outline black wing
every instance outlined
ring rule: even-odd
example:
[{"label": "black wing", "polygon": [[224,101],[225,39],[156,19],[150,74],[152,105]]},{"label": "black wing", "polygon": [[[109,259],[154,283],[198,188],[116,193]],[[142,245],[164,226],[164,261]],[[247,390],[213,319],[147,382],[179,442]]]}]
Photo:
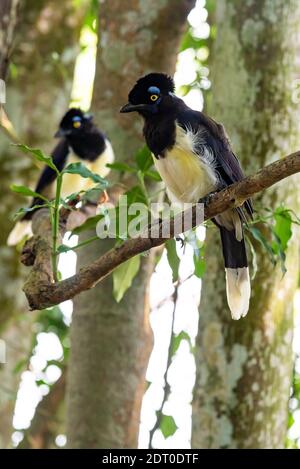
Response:
[{"label": "black wing", "polygon": [[[216,159],[216,166],[215,170],[218,172],[222,185],[225,187],[239,181],[245,177],[239,161],[233,152],[224,128],[223,126],[204,114],[200,112],[186,108],[178,113],[178,124],[186,130],[191,130],[195,133],[202,129],[204,129],[203,137],[206,145],[210,147]],[[251,200],[247,200],[244,205],[245,209],[252,218],[253,210]],[[199,147],[199,154],[201,153]]]},{"label": "black wing", "polygon": [[[66,164],[69,151],[69,145],[66,139],[61,139],[58,143],[54,149],[51,154],[53,161],[59,171],[60,171],[64,168]],[[46,189],[55,181],[56,177],[56,172],[52,169],[50,167],[46,166],[42,172],[35,189],[35,193],[36,192],[43,195]],[[43,203],[42,199],[36,197],[32,201],[30,207],[37,205],[42,205]],[[22,219],[30,219],[35,211],[31,211],[26,213]]]},{"label": "black wing", "polygon": [[[66,163],[69,151],[69,147],[68,143],[66,139],[61,139],[58,143],[54,149],[51,154],[53,161],[58,170],[61,171],[64,167]],[[42,172],[37,184],[35,191],[42,194],[46,187],[48,187],[56,178],[56,172],[47,165]]]}]

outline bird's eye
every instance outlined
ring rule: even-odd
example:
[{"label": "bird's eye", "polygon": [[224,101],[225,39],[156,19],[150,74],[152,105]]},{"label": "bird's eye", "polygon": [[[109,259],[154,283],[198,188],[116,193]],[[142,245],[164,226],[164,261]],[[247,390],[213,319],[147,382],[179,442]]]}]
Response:
[{"label": "bird's eye", "polygon": [[81,122],[79,121],[75,121],[74,123],[73,121],[73,126],[74,128],[78,128],[81,127]]},{"label": "bird's eye", "polygon": [[159,96],[155,94],[152,94],[150,97],[151,101],[155,102],[158,98]]}]

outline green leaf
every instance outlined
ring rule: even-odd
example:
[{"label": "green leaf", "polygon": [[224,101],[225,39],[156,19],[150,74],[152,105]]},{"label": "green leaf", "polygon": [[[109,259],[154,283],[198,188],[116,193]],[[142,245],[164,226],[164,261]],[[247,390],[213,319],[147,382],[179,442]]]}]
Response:
[{"label": "green leaf", "polygon": [[177,351],[182,341],[185,340],[189,343],[190,348],[191,352],[193,348],[192,344],[191,339],[187,332],[183,331],[182,331],[177,335],[172,337],[172,342],[171,347],[172,357]]},{"label": "green leaf", "polygon": [[128,172],[133,173],[131,172],[136,172],[136,169],[125,163],[117,162],[116,163],[108,164],[107,163],[107,167],[108,167],[114,170],[122,172]]},{"label": "green leaf", "polygon": [[84,191],[76,191],[78,192],[71,193],[71,194],[67,196],[65,200],[64,199],[60,199],[60,203],[62,204],[65,203],[70,209],[70,206],[68,206],[68,203],[73,201],[79,198],[81,194]]},{"label": "green leaf", "polygon": [[139,169],[144,173],[150,169],[150,168],[153,164],[153,160],[150,149],[146,146],[143,147],[143,148],[138,151],[135,157],[136,163]]},{"label": "green leaf", "polygon": [[151,381],[145,380],[145,391],[143,392],[146,392],[148,390],[152,383]]},{"label": "green leaf", "polygon": [[249,226],[248,228],[249,230],[253,236],[262,246],[267,252],[269,254],[271,261],[275,266],[276,263],[274,253],[271,245],[259,229],[253,226]]},{"label": "green leaf", "polygon": [[285,275],[287,271],[285,264],[286,258],[286,256],[284,250],[282,246],[281,240],[277,235],[273,228],[271,228],[272,233],[274,238],[274,240],[272,244],[272,248],[274,252],[278,257],[279,258],[282,272]]},{"label": "green leaf", "polygon": [[201,279],[203,276],[206,270],[206,263],[204,257],[204,247],[201,248],[196,250],[195,249],[193,258],[194,264],[194,275]]},{"label": "green leaf", "polygon": [[57,281],[61,281],[62,279],[62,274],[58,269],[57,274]]},{"label": "green leaf", "polygon": [[38,379],[40,380],[36,380],[36,382],[35,382],[37,386],[45,385],[49,385],[42,379]]},{"label": "green leaf", "polygon": [[145,172],[145,176],[157,182],[161,182],[162,180],[158,172],[154,170],[149,170]]},{"label": "green leaf", "polygon": [[97,241],[99,240],[98,236],[93,236],[83,241],[75,246],[68,246],[63,244],[58,247],[56,251],[58,255],[59,254],[64,253],[71,251],[74,251],[87,245],[95,241]]},{"label": "green leaf", "polygon": [[144,193],[143,189],[142,189],[139,185],[135,186],[124,194],[127,196],[127,200],[128,206],[129,206],[134,203],[142,203],[146,205],[146,207],[148,202],[147,200]]},{"label": "green leaf", "polygon": [[103,188],[102,184],[97,184],[97,185],[86,191],[85,191],[81,197],[81,200],[84,201],[93,201],[97,202],[99,199],[102,192],[103,194]]},{"label": "green leaf", "polygon": [[201,48],[202,47],[207,45],[207,40],[205,39],[197,38],[192,35],[192,31],[193,30],[189,29],[184,36],[181,42],[180,48],[180,52],[190,48],[196,50]]},{"label": "green leaf", "polygon": [[22,185],[14,185],[14,184],[10,186],[10,188],[12,191],[23,195],[23,196],[37,198],[44,200],[46,203],[49,200],[40,194],[34,191],[33,191],[27,187]]},{"label": "green leaf", "polygon": [[67,332],[68,328],[64,321],[64,317],[59,307],[57,306],[52,308],[40,311],[40,313],[37,319],[38,324],[44,332],[50,332],[50,331],[54,332],[61,338],[65,336]]},{"label": "green leaf", "polygon": [[292,414],[290,413],[289,412],[288,421],[288,429],[290,429],[292,427],[295,422],[295,420]]},{"label": "green leaf", "polygon": [[274,231],[278,237],[280,239],[283,251],[286,251],[288,244],[288,243],[292,236],[292,217],[290,213],[286,210],[284,209],[276,209],[274,214],[275,224]]},{"label": "green leaf", "polygon": [[137,274],[139,270],[140,264],[140,256],[135,256],[119,266],[113,271],[113,293],[115,298],[117,302],[121,301],[125,293],[131,285],[134,278]]},{"label": "green leaf", "polygon": [[246,238],[249,246],[250,248],[252,259],[252,271],[251,280],[255,280],[254,279],[257,273],[258,269],[257,261],[257,257],[256,252],[249,236],[245,235]]},{"label": "green leaf", "polygon": [[[90,0],[88,4],[89,6],[86,15],[84,19],[84,26],[88,27],[91,31],[96,33],[97,31],[97,26],[99,14],[98,16],[99,7],[99,3],[98,0]],[[77,7],[81,7],[81,1],[75,3]]]},{"label": "green leaf", "polygon": [[25,153],[29,153],[32,154],[35,159],[45,164],[55,171],[58,175],[60,173],[59,172],[57,168],[53,162],[52,158],[47,156],[39,149],[34,149],[22,144],[13,144],[16,146]]},{"label": "green leaf", "polygon": [[176,250],[176,243],[175,239],[171,239],[166,242],[167,258],[170,266],[172,270],[172,274],[173,282],[177,282],[179,273],[180,258],[179,257]]},{"label": "green leaf", "polygon": [[63,244],[59,246],[58,246],[57,250],[57,254],[58,252],[59,254],[69,252],[70,250],[74,250],[72,249],[74,248]]},{"label": "green leaf", "polygon": [[107,187],[108,186],[108,182],[98,174],[94,173],[87,168],[83,163],[79,162],[75,163],[71,163],[63,170],[62,174],[68,173],[73,174],[77,174],[84,178],[88,178],[92,180],[96,183],[101,184],[103,189]]},{"label": "green leaf", "polygon": [[43,205],[35,205],[32,207],[25,208],[21,208],[16,212],[14,214],[12,218],[14,219],[12,220],[17,220],[20,216],[25,214],[29,212],[31,212],[40,208],[44,208],[46,207],[45,204]]},{"label": "green leaf", "polygon": [[88,218],[83,224],[78,227],[77,227],[72,231],[72,235],[77,235],[87,230],[91,230],[96,228],[97,223],[103,218],[103,214],[100,214],[93,217]]},{"label": "green leaf", "polygon": [[178,427],[177,426],[173,417],[168,415],[160,414],[162,415],[160,423],[160,430],[161,430],[164,437],[165,438],[167,438],[173,435],[176,431]]}]

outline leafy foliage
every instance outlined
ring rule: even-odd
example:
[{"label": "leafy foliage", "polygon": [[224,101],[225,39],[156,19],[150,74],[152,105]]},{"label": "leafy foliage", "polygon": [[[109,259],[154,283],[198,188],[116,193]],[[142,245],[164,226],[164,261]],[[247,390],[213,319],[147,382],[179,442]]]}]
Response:
[{"label": "leafy foliage", "polygon": [[22,144],[12,144],[17,147],[25,153],[29,153],[30,154],[38,161],[43,163],[48,166],[52,169],[58,174],[59,174],[59,172],[54,163],[51,157],[47,156],[39,149],[35,149],[31,148],[26,145]]},{"label": "leafy foliage", "polygon": [[[23,151],[23,152],[31,154],[36,160],[42,162],[56,172],[56,189],[55,200],[51,201],[45,197],[25,186],[12,185],[11,190],[22,195],[32,197],[37,197],[45,202],[45,206],[49,208],[52,233],[52,265],[54,280],[59,281],[59,273],[57,270],[57,257],[60,252],[66,252],[67,248],[63,246],[59,250],[57,244],[58,240],[59,220],[59,213],[61,205],[68,208],[68,201],[76,199],[76,197],[84,192],[83,201],[85,197],[87,200],[90,195],[95,193],[97,194],[108,186],[108,182],[98,174],[91,172],[82,162],[70,164],[60,172],[57,167],[56,167],[51,157],[47,156],[39,149],[34,149],[22,144],[15,145]],[[72,194],[65,201],[61,197],[61,192],[63,180],[63,176],[68,173],[73,174],[77,174],[84,178],[90,178],[96,185],[95,187],[87,191],[82,191],[78,193]],[[29,210],[25,208],[20,210],[18,214]]]},{"label": "leafy foliage", "polygon": [[160,430],[161,430],[164,437],[165,438],[167,438],[171,436],[176,432],[177,428],[178,428],[174,419],[172,416],[162,414],[160,425]]},{"label": "leafy foliage", "polygon": [[72,231],[71,236],[74,235],[78,235],[83,232],[89,230],[95,229],[97,225],[98,222],[103,218],[103,214],[99,214],[89,218],[81,225],[78,227],[77,227]]},{"label": "leafy foliage", "polygon": [[117,302],[120,302],[128,289],[132,284],[133,280],[137,274],[139,270],[140,266],[140,256],[135,256],[119,266],[114,270],[113,275],[113,290],[114,296]]},{"label": "leafy foliage", "polygon": [[179,271],[180,259],[177,253],[176,247],[176,243],[175,238],[171,240],[167,241],[166,246],[167,254],[167,258],[170,266],[172,270],[173,278],[173,282],[177,282],[178,281]]},{"label": "leafy foliage", "polygon": [[193,349],[193,348],[190,336],[189,335],[186,331],[182,331],[177,335],[173,335],[171,342],[171,349],[172,355],[175,355],[178,350],[180,346],[182,341],[187,341],[190,347],[191,352]]},{"label": "leafy foliage", "polygon": [[284,207],[279,207],[272,211],[268,209],[263,210],[268,214],[265,216],[260,216],[253,222],[246,227],[251,236],[250,239],[248,238],[251,251],[254,262],[254,267],[257,271],[257,265],[256,260],[255,249],[252,243],[251,237],[261,245],[268,255],[270,260],[274,266],[279,262],[281,267],[282,273],[286,274],[286,268],[285,264],[286,258],[286,252],[288,248],[288,244],[292,236],[292,225],[295,224],[299,225],[299,221],[296,216],[293,219],[293,213],[288,209]]},{"label": "leafy foliage", "polygon": [[77,174],[81,176],[83,178],[87,178],[91,179],[94,183],[101,185],[103,189],[107,188],[108,184],[108,182],[98,174],[94,173],[87,168],[83,163],[79,162],[75,163],[72,163],[67,166],[62,172],[62,174],[70,173],[71,174]]},{"label": "leafy foliage", "polygon": [[48,199],[40,194],[39,194],[27,187],[22,185],[14,185],[14,184],[10,186],[10,189],[14,192],[23,195],[23,196],[35,198],[36,197],[41,199],[48,203]]},{"label": "leafy foliage", "polygon": [[204,257],[204,246],[202,246],[202,247],[194,251],[194,257],[193,255],[194,265],[194,269],[195,267],[194,274],[195,276],[201,279],[204,275],[206,270],[206,263]]}]

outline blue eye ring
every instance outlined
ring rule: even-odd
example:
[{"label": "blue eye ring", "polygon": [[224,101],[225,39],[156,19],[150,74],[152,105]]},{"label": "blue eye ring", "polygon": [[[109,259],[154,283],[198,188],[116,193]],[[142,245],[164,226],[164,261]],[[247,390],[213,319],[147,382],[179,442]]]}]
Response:
[{"label": "blue eye ring", "polygon": [[155,86],[151,86],[148,88],[148,92],[152,94],[160,95],[161,92],[159,88]]}]

